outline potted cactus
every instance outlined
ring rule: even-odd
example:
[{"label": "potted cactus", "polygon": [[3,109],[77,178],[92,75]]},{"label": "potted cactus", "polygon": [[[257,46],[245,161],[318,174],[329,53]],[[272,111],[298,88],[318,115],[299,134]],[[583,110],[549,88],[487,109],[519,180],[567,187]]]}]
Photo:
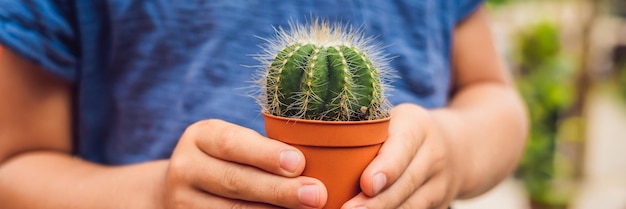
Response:
[{"label": "potted cactus", "polygon": [[325,208],[337,208],[360,192],[360,175],[375,156],[388,135],[389,113],[390,105],[385,95],[390,70],[387,60],[371,39],[364,36],[361,30],[339,25],[331,25],[324,21],[314,20],[304,25],[291,24],[288,30],[278,28],[276,37],[267,41],[263,48],[264,53],[256,57],[263,63],[258,81],[260,88],[259,102],[264,116],[267,137],[293,145],[302,151],[306,159],[306,165],[302,175],[317,178],[325,184],[328,192],[328,200]]}]

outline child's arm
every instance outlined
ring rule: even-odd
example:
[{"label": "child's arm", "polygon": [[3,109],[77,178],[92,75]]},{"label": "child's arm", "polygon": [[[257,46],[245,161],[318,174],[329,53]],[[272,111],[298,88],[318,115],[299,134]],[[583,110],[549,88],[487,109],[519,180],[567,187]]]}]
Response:
[{"label": "child's arm", "polygon": [[51,208],[95,208],[196,208],[269,207],[256,202],[265,202],[290,208],[301,208],[303,204],[323,205],[326,200],[326,191],[320,181],[307,177],[297,177],[304,168],[304,156],[294,148],[282,143],[268,139],[251,130],[217,120],[202,121],[190,126],[182,136],[171,159],[124,166],[105,166],[87,162],[72,156],[71,127],[72,94],[70,85],[5,49],[0,59],[0,208],[6,209]]},{"label": "child's arm", "polygon": [[362,175],[361,184],[364,192],[346,204],[344,208],[351,208],[363,205],[371,208],[447,208],[453,199],[473,197],[486,191],[495,185],[513,171],[523,150],[528,127],[525,109],[508,74],[495,50],[484,9],[479,9],[455,29],[453,45],[454,90],[450,103],[444,108],[428,110],[413,104],[400,105],[393,109],[389,140],[382,147],[379,154]]},{"label": "child's arm", "polygon": [[[71,100],[72,94],[70,85],[18,56],[5,48],[0,59],[0,134],[0,208],[125,208],[121,205],[132,203],[139,204],[129,208],[148,208],[150,205],[140,205],[153,201],[138,201],[150,197],[159,185],[155,183],[166,168],[166,162],[161,162],[117,168],[95,165],[71,156],[72,147],[71,136]],[[123,198],[133,198],[137,201],[129,201]],[[163,170],[157,172],[147,170]]]}]

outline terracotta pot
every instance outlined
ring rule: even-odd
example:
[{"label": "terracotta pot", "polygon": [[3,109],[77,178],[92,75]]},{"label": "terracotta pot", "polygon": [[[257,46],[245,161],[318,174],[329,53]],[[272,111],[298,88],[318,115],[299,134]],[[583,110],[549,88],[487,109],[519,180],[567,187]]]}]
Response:
[{"label": "terracotta pot", "polygon": [[388,136],[389,119],[385,119],[369,121],[354,121],[348,122],[301,120],[289,118],[279,117],[263,113],[264,117],[266,133],[269,138],[278,140],[294,146],[303,152],[306,160],[306,166],[302,175],[316,178],[323,182],[328,192],[328,200],[325,208],[337,209],[360,192],[360,175],[377,154],[382,144]]}]

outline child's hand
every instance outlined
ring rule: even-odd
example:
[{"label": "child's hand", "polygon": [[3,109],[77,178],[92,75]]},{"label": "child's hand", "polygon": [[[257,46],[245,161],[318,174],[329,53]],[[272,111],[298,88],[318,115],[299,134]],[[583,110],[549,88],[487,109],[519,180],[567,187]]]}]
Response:
[{"label": "child's hand", "polygon": [[361,179],[361,187],[363,192],[345,204],[343,208],[357,208],[361,206],[368,208],[413,208],[417,209],[436,208],[446,208],[456,195],[459,188],[458,169],[454,162],[448,142],[444,139],[436,123],[426,110],[416,105],[400,105],[393,109],[388,139],[383,145],[378,155],[363,173]]},{"label": "child's hand", "polygon": [[320,208],[325,204],[327,197],[326,189],[320,181],[309,177],[299,177],[305,166],[305,160],[303,155],[299,150],[283,143],[264,137],[249,129],[218,120],[208,120],[195,123],[187,128],[174,151],[167,171],[166,180],[165,202],[166,208],[275,208],[273,205],[290,208]]}]

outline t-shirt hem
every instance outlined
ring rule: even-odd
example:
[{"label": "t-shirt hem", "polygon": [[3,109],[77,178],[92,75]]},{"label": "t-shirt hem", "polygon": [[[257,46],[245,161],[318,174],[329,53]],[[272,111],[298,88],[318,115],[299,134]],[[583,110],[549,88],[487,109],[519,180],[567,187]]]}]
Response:
[{"label": "t-shirt hem", "polygon": [[465,20],[472,14],[482,6],[483,2],[484,1],[480,0],[475,2],[470,6],[469,5],[468,9],[461,11],[458,16],[456,20],[456,24],[458,24],[464,21]]},{"label": "t-shirt hem", "polygon": [[28,61],[43,68],[45,71],[50,73],[68,82],[75,82],[75,75],[72,73],[65,70],[60,69],[57,67],[49,63],[45,63],[36,57],[38,56],[33,53],[29,53],[27,49],[17,46],[18,45],[13,43],[15,42],[9,38],[6,37],[9,35],[2,31],[0,31],[0,46],[4,49],[2,49],[4,54],[8,50],[18,55]]}]

